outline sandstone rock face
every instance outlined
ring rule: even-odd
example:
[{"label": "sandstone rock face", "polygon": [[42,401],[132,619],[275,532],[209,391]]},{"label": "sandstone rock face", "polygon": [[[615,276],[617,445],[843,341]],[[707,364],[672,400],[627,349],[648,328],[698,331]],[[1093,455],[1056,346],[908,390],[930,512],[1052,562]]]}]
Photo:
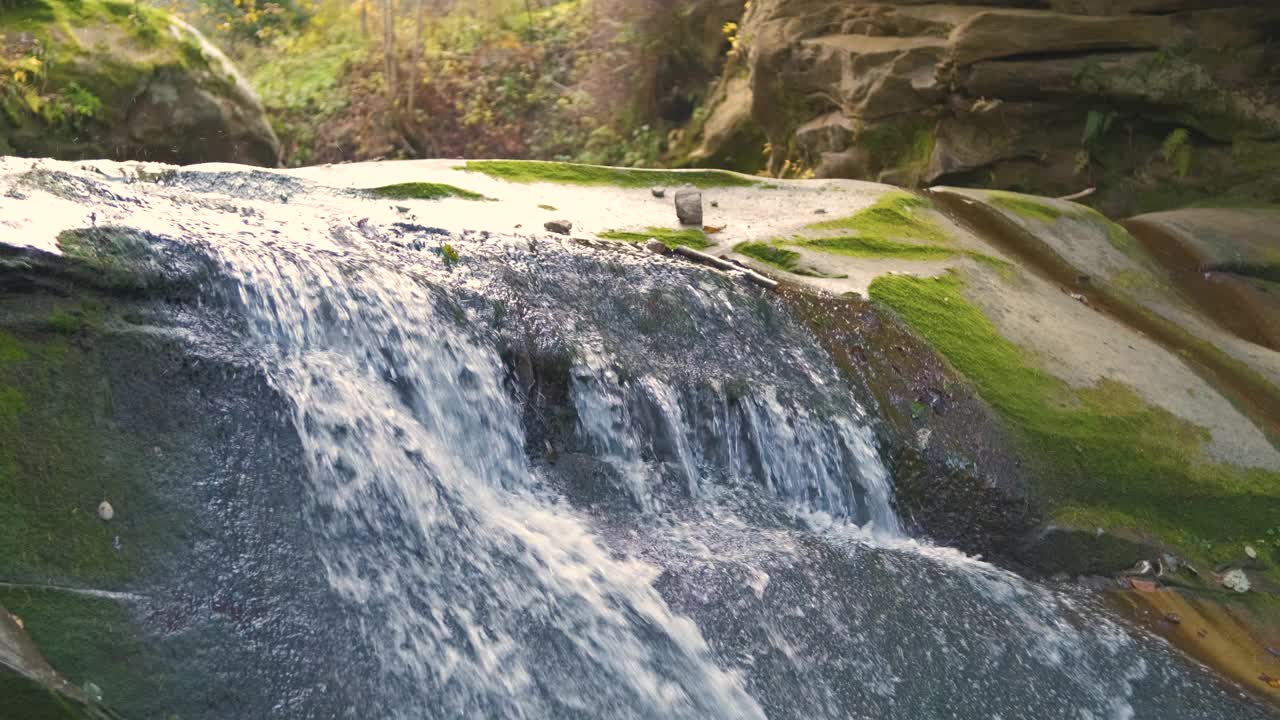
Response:
[{"label": "sandstone rock face", "polygon": [[190,26],[164,12],[109,0],[85,0],[76,4],[60,0],[28,0],[0,20],[0,155],[81,159],[152,160],[180,164],[222,161],[264,166],[278,166],[281,148],[257,97],[227,58]]},{"label": "sandstone rock face", "polygon": [[949,182],[1061,195],[1096,185],[1104,208],[1129,213],[1167,208],[1189,200],[1225,195],[1235,199],[1274,201],[1280,189],[1268,170],[1280,156],[1280,51],[1267,41],[1280,26],[1280,6],[1260,1],[1140,0],[928,4],[916,1],[831,3],[818,0],[757,0],[747,10],[739,35],[739,48],[715,91],[691,159],[695,162],[731,161],[741,139],[762,134],[769,144],[768,167],[775,175],[812,169],[819,177],[848,177],[914,185]]}]

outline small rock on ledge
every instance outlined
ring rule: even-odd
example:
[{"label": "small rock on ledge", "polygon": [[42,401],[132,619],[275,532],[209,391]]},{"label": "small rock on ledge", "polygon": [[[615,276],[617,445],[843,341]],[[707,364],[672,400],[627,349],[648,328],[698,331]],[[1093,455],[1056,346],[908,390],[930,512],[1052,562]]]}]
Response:
[{"label": "small rock on ledge", "polygon": [[113,519],[114,515],[114,508],[105,498],[99,505],[97,509],[98,518],[104,521],[109,521]]},{"label": "small rock on ledge", "polygon": [[544,224],[545,229],[551,232],[563,235],[570,235],[573,226],[571,222],[564,220],[552,220],[554,221],[549,221]]},{"label": "small rock on ledge", "polygon": [[683,225],[692,225],[701,226],[703,222],[703,215],[702,196],[701,192],[693,188],[683,188],[675,194],[675,204],[679,222]]},{"label": "small rock on ledge", "polygon": [[655,239],[650,239],[645,244],[645,248],[654,254],[665,255],[670,254],[670,249],[663,243]]}]

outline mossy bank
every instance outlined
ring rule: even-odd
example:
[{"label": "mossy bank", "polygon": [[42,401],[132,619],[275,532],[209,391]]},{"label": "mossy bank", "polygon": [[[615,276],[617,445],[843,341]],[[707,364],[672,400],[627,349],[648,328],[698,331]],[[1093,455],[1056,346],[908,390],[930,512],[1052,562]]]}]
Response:
[{"label": "mossy bank", "polygon": [[281,151],[257,98],[227,59],[195,30],[164,11],[145,5],[109,0],[14,0],[15,5],[0,12],[0,154],[67,159],[101,158],[150,160],[182,164],[217,161],[276,166]]}]

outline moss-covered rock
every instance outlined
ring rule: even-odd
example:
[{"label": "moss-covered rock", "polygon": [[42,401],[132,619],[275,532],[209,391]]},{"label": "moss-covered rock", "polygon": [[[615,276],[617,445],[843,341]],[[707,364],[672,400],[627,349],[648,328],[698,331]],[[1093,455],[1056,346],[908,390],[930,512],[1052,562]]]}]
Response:
[{"label": "moss-covered rock", "polygon": [[224,55],[187,24],[151,6],[112,0],[18,0],[15,7],[0,12],[0,154],[67,159],[101,158],[160,161],[181,164],[216,161],[275,166],[281,151],[258,99]]}]

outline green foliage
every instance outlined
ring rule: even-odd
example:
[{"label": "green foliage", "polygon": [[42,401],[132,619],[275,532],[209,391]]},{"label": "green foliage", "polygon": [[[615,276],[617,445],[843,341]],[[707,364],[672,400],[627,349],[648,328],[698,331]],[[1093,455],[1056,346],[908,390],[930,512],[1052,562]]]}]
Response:
[{"label": "green foliage", "polygon": [[712,243],[708,241],[703,231],[699,229],[683,229],[677,230],[655,227],[650,227],[645,232],[609,231],[598,234],[603,239],[619,240],[636,243],[642,243],[654,238],[671,248],[678,246],[686,246],[698,249],[709,247]]},{"label": "green foliage", "polygon": [[221,33],[255,41],[264,41],[300,27],[308,20],[313,4],[304,0],[197,0],[200,14],[212,20],[216,30]]},{"label": "green foliage", "polygon": [[103,108],[102,101],[95,95],[84,88],[78,83],[73,81],[64,89],[64,94],[69,104],[72,114],[77,117],[90,118],[100,115]]},{"label": "green foliage", "polygon": [[469,200],[478,201],[487,199],[484,195],[446,184],[438,183],[415,182],[389,185],[370,189],[366,191],[377,197],[402,200],[409,199],[434,200],[453,197]]},{"label": "green foliage", "polygon": [[1172,166],[1179,177],[1185,177],[1190,173],[1192,161],[1192,148],[1190,132],[1184,128],[1178,128],[1170,133],[1162,143],[1161,152],[1163,159]]},{"label": "green foliage", "polygon": [[1130,387],[1108,380],[1092,388],[1076,389],[1039,368],[1032,357],[1002,336],[986,316],[962,295],[962,282],[955,274],[932,279],[895,275],[878,278],[870,287],[871,298],[893,309],[971,382],[1006,422],[1043,484],[1042,490],[1060,519],[1086,527],[1129,527],[1152,533],[1194,557],[1214,556],[1213,548],[1225,548],[1264,535],[1280,515],[1280,475],[1255,469],[1208,462],[1200,452],[1208,432],[1142,400]]},{"label": "green foliage", "polygon": [[526,183],[546,182],[559,184],[593,186],[612,186],[628,188],[644,188],[667,185],[673,186],[687,184],[702,188],[729,187],[747,187],[757,184],[753,179],[732,173],[712,170],[684,171],[646,170],[596,166],[559,162],[535,161],[495,161],[470,161],[458,168],[470,172],[476,172],[511,182]]},{"label": "green foliage", "polygon": [[872,205],[850,216],[816,223],[808,227],[813,230],[852,230],[858,233],[858,238],[887,247],[896,244],[894,240],[909,239],[932,243],[949,243],[950,238],[941,226],[921,211],[931,208],[931,203],[923,198],[904,192],[888,192]]},{"label": "green foliage", "polygon": [[[421,39],[412,12],[395,11],[397,81],[394,93],[388,93],[381,39],[381,3],[368,2],[370,36],[361,36],[360,4],[333,0],[296,0],[306,19],[262,33],[223,12],[235,4],[238,15],[253,14],[257,22],[276,17],[264,0],[197,0],[215,9],[190,19],[211,33],[226,33],[225,47],[243,68],[257,68],[251,78],[269,112],[290,164],[380,158],[437,156],[535,158],[629,167],[661,166],[670,152],[669,139],[680,122],[666,119],[655,106],[668,88],[653,87],[659,74],[671,82],[669,62],[696,64],[706,53],[703,34],[683,16],[659,4],[612,3],[607,9],[594,6],[595,0],[487,0],[483,3],[429,3]],[[606,70],[626,66],[634,70],[623,74]],[[683,92],[703,84],[690,79]],[[421,57],[415,47],[423,40]]]},{"label": "green foliage", "polygon": [[734,251],[753,258],[783,270],[790,270],[799,262],[800,254],[794,251],[785,249],[774,244],[755,242],[745,242],[735,246]]},{"label": "green foliage", "polygon": [[1114,112],[1097,110],[1088,112],[1082,138],[1082,145],[1088,147],[1097,146],[1110,130],[1118,115]]}]

